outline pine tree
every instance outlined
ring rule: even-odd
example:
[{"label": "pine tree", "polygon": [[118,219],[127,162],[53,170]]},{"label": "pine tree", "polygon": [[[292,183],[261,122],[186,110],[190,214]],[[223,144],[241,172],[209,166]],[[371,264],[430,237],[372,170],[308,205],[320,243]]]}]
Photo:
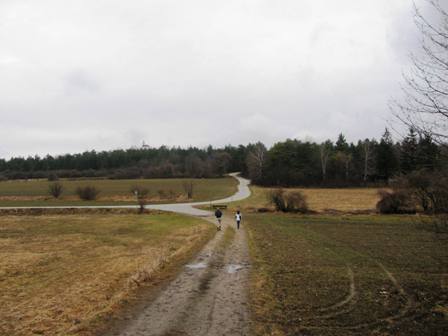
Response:
[{"label": "pine tree", "polygon": [[386,128],[380,142],[377,147],[377,171],[379,176],[387,181],[396,173],[399,167],[399,162],[398,158],[393,142],[391,135],[387,128]]},{"label": "pine tree", "polygon": [[418,157],[418,143],[417,134],[412,126],[409,130],[409,134],[403,139],[401,146],[401,160],[400,164],[401,172],[405,174],[413,171],[417,169]]},{"label": "pine tree", "polygon": [[344,135],[341,133],[340,133],[336,142],[335,147],[336,151],[338,151],[342,152],[347,153],[349,149],[349,146]]},{"label": "pine tree", "polygon": [[424,133],[426,134],[421,135],[418,144],[417,149],[417,153],[416,164],[420,169],[433,170],[437,167],[439,159],[439,150],[438,146],[434,143],[432,138],[429,133]]}]

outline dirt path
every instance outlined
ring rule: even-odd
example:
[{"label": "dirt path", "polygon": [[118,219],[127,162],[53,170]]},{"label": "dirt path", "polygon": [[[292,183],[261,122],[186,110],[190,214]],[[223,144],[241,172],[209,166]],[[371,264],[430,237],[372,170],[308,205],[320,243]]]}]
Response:
[{"label": "dirt path", "polygon": [[[110,334],[124,336],[149,335],[248,335],[248,317],[246,292],[249,263],[248,251],[245,233],[244,229],[236,230],[234,235],[225,232],[227,226],[236,227],[228,214],[223,222],[223,229],[210,241],[196,258],[188,264],[175,280],[151,302],[148,303],[138,315],[131,318],[128,323]],[[215,221],[212,217],[207,220]]]},{"label": "dirt path", "polygon": [[[111,331],[108,335],[128,336],[147,335],[190,335],[194,336],[207,335],[248,335],[248,329],[247,284],[249,264],[249,257],[245,229],[236,230],[233,214],[224,214],[222,229],[204,248],[195,259],[185,266],[181,273],[156,297],[145,305],[135,315],[130,317],[127,323],[123,324]],[[192,206],[197,205],[210,204],[209,202],[150,206],[162,210],[176,212],[203,217],[216,225],[216,220],[211,212],[197,209]],[[248,197],[251,193],[248,187],[249,181],[232,174],[239,181],[238,192],[231,197],[210,203],[223,203]]]}]

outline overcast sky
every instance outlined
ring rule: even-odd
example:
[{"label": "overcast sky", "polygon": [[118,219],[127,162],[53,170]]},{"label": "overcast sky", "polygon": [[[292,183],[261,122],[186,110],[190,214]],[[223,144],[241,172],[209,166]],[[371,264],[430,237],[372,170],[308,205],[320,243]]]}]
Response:
[{"label": "overcast sky", "polygon": [[0,0],[0,157],[34,154],[56,154],[96,149],[126,148],[146,141],[151,146],[223,145],[262,141],[269,145],[285,138],[313,139],[319,141],[328,138],[335,139],[341,131],[352,141],[367,137],[380,137],[389,118],[388,101],[399,91],[402,72],[408,67],[408,54],[418,47],[419,36],[413,23],[412,0],[189,0],[27,0]]}]

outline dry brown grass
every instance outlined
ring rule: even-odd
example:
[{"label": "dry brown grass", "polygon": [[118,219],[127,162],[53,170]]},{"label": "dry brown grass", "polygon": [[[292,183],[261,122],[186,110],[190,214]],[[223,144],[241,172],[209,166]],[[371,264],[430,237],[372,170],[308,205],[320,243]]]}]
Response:
[{"label": "dry brown grass", "polygon": [[[310,210],[320,212],[329,212],[333,211],[348,212],[353,212],[374,210],[379,199],[378,194],[378,189],[374,188],[345,188],[341,189],[321,188],[292,188],[287,190],[301,191],[306,197]],[[247,210],[253,210],[263,208],[273,209],[273,205],[269,204],[268,195],[272,188],[264,188],[255,186],[251,186],[252,194],[250,198],[239,202],[235,202],[231,204],[231,208],[241,208]]]},{"label": "dry brown grass", "polygon": [[[131,189],[136,186],[149,190],[148,201],[152,203],[166,203],[192,201],[204,201],[212,199],[218,199],[226,197],[236,192],[237,186],[237,181],[233,177],[201,179],[151,179],[117,180],[98,179],[76,180],[61,179],[59,183],[63,184],[64,190],[60,198],[56,199],[49,195],[48,189],[51,182],[44,180],[28,180],[0,181],[0,206],[27,206],[66,205],[93,205],[116,204],[137,204],[135,196],[131,193]],[[84,201],[80,200],[76,193],[76,188],[89,185],[93,186],[101,191],[97,199],[93,201]],[[187,198],[183,189],[183,183],[186,181],[192,181],[194,185],[194,191],[192,200]]]},{"label": "dry brown grass", "polygon": [[49,335],[89,335],[91,328],[100,318],[117,310],[126,299],[130,298],[137,288],[146,281],[150,281],[155,271],[182,256],[197,250],[212,233],[211,226],[200,220],[172,214],[158,214],[149,216],[127,215],[78,215],[8,216],[0,217],[0,323],[0,334],[9,336],[42,334]]},{"label": "dry brown grass", "polygon": [[296,189],[302,192],[307,198],[308,203],[311,209],[320,212],[329,210],[346,211],[350,212],[353,211],[374,210],[379,199],[378,194],[378,189],[374,188],[358,188],[336,189],[311,189]]}]

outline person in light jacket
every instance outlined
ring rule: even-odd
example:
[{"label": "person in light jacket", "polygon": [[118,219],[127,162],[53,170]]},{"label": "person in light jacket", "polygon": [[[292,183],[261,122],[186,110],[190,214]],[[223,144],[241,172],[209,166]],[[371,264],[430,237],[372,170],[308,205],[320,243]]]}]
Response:
[{"label": "person in light jacket", "polygon": [[237,229],[241,228],[240,227],[240,224],[242,219],[242,215],[240,211],[238,210],[235,215],[236,225],[237,223]]}]

